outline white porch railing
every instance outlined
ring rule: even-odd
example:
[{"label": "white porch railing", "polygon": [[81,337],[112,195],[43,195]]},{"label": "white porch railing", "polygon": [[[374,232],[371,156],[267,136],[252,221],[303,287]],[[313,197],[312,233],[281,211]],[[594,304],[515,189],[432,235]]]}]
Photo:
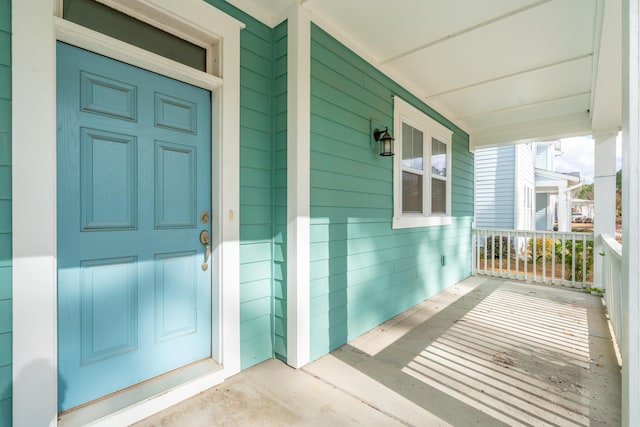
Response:
[{"label": "white porch railing", "polygon": [[589,288],[593,283],[593,232],[562,232],[522,231],[499,229],[473,228],[473,274],[515,279],[580,288]]},{"label": "white porch railing", "polygon": [[622,245],[611,236],[607,235],[602,235],[602,252],[603,258],[602,279],[601,283],[604,288],[604,298],[607,310],[613,329],[616,341],[621,350],[625,344],[622,342],[623,301],[622,274]]}]

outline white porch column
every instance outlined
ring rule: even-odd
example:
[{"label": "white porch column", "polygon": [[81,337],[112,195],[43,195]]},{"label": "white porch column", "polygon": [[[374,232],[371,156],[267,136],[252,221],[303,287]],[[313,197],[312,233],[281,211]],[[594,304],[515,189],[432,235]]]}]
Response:
[{"label": "white porch column", "polygon": [[288,219],[287,236],[287,363],[293,367],[298,368],[308,363],[310,358],[310,168],[310,37],[311,23],[306,11],[298,2],[294,2],[288,13],[288,56],[287,77],[288,81],[287,160],[287,215]]},{"label": "white porch column", "polygon": [[56,231],[56,139],[55,42],[51,2],[21,0],[12,2],[12,103],[12,113],[13,275],[13,403],[13,426],[17,427],[57,425],[57,334]]},{"label": "white porch column", "polygon": [[599,287],[603,286],[603,258],[598,254],[602,252],[602,234],[608,234],[615,237],[616,225],[615,221],[616,193],[615,189],[616,183],[616,144],[617,128],[612,130],[599,132],[594,131],[593,136],[595,144],[594,157],[595,166],[594,171],[594,252],[594,285]]},{"label": "white porch column", "polygon": [[566,185],[558,188],[557,205],[558,232],[566,232],[571,231],[571,216],[570,207],[567,202],[567,195],[565,191]]},{"label": "white porch column", "polygon": [[622,83],[622,109],[623,131],[622,145],[623,173],[622,179],[623,223],[623,255],[622,264],[623,300],[627,303],[623,308],[622,328],[623,344],[621,350],[623,363],[622,372],[622,425],[626,427],[640,425],[640,374],[640,265],[638,261],[640,257],[640,146],[640,32],[640,0],[623,0],[622,41],[623,74]]}]

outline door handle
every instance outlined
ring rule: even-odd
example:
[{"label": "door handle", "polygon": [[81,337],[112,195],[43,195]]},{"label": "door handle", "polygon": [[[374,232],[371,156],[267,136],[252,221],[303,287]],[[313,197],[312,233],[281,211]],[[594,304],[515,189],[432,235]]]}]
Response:
[{"label": "door handle", "polygon": [[208,264],[208,260],[211,254],[211,251],[210,238],[208,230],[202,230],[200,233],[199,238],[202,245],[205,246],[205,254],[204,261],[201,266],[203,271],[207,270],[209,266]]}]

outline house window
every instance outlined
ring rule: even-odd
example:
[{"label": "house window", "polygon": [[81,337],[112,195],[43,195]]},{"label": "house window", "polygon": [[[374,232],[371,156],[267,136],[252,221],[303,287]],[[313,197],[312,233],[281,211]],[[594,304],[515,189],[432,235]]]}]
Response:
[{"label": "house window", "polygon": [[522,228],[526,230],[532,230],[536,227],[533,226],[535,217],[534,207],[535,207],[534,199],[535,195],[533,188],[529,185],[524,185],[524,216],[522,224]]},{"label": "house window", "polygon": [[394,96],[394,129],[396,129],[396,154],[394,162],[394,207],[393,228],[407,228],[451,224],[451,142],[452,132],[400,98]]}]

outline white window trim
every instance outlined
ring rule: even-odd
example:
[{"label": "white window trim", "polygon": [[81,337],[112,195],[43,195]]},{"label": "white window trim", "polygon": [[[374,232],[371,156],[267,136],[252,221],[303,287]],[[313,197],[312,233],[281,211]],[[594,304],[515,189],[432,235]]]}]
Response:
[{"label": "white window trim", "polygon": [[144,11],[152,11],[155,19],[172,23],[182,33],[192,31],[194,39],[208,32],[206,43],[217,40],[219,62],[211,70],[216,76],[188,70],[184,66],[152,54],[140,56],[134,47],[119,42],[107,43],[94,32],[61,22],[55,15],[60,9],[58,0],[53,0],[49,8],[40,0],[21,0],[12,2],[12,127],[13,255],[13,422],[15,426],[58,425],[57,396],[57,291],[56,244],[56,43],[57,39],[146,68],[158,67],[153,71],[212,90],[212,135],[212,156],[218,171],[212,176],[212,222],[217,220],[219,241],[211,259],[219,266],[217,278],[220,292],[214,293],[212,303],[221,310],[219,321],[212,330],[213,357],[223,365],[222,369],[178,386],[98,420],[94,425],[128,425],[213,386],[240,370],[239,264],[239,190],[240,58],[240,30],[243,24],[200,0],[136,0],[132,1],[112,0],[111,5],[122,4]]},{"label": "white window trim", "polygon": [[[452,166],[451,158],[452,154],[452,131],[429,117],[424,113],[397,96],[394,96],[394,130],[396,142],[394,161],[394,212],[392,224],[393,229],[448,225],[452,224],[451,209]],[[423,179],[423,203],[424,213],[402,213],[402,123],[406,123],[423,132],[425,143],[423,149],[424,162]],[[447,175],[446,198],[446,214],[430,214],[431,206],[431,162],[430,155],[432,137],[446,144],[447,148]]]}]

